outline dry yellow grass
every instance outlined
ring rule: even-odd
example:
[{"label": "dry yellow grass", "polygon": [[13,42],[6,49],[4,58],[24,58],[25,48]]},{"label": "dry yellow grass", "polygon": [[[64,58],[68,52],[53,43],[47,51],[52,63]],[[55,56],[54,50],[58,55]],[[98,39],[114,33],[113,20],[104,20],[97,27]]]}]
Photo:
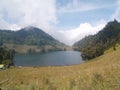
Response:
[{"label": "dry yellow grass", "polygon": [[[40,46],[34,45],[22,45],[8,44],[3,44],[10,49],[14,49],[16,52],[21,53],[29,53],[27,52],[31,49],[35,51],[36,52],[41,52],[42,48]],[[56,48],[63,50],[65,48],[67,50],[73,50],[73,48],[69,46],[63,46],[63,47],[58,45],[57,47],[56,45]],[[49,51],[50,50],[54,50],[55,48],[54,46],[46,45],[45,44],[44,48]]]},{"label": "dry yellow grass", "polygon": [[27,53],[29,49],[35,50],[36,52],[40,52],[41,51],[40,47],[33,45],[20,45],[8,44],[3,44],[10,49],[15,49],[17,51],[15,52],[22,53]]},{"label": "dry yellow grass", "polygon": [[120,49],[118,49],[115,51],[109,52],[102,56],[97,58],[90,61],[88,61],[79,65],[70,66],[48,67],[11,67],[10,69],[6,70],[0,70],[0,86],[2,90],[120,90]]}]

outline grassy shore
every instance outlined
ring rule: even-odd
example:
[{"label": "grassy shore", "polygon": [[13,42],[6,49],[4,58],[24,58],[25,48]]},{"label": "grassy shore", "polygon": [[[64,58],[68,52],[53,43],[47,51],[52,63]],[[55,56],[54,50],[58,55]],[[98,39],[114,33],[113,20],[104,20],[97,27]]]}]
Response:
[{"label": "grassy shore", "polygon": [[70,66],[48,67],[11,67],[10,69],[6,70],[0,70],[0,88],[3,90],[120,90],[120,49],[115,50],[117,51],[111,51],[104,54],[104,55],[90,61],[88,61],[79,65]]}]

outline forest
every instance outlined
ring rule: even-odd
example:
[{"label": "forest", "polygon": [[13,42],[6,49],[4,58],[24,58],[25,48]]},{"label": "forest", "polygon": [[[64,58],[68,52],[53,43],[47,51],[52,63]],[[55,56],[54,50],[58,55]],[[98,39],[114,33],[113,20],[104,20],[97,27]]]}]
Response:
[{"label": "forest", "polygon": [[14,55],[14,50],[8,49],[5,47],[0,46],[0,64],[3,64],[8,66],[13,65],[14,65],[13,59]]},{"label": "forest", "polygon": [[110,48],[114,48],[112,49],[116,50],[116,45],[119,44],[120,44],[120,23],[116,20],[109,22],[103,29],[96,34],[94,35],[87,36],[81,40],[75,43],[74,45],[74,49],[77,50],[81,51],[81,55],[84,60],[89,60],[97,57],[104,54],[104,51],[109,49]]}]

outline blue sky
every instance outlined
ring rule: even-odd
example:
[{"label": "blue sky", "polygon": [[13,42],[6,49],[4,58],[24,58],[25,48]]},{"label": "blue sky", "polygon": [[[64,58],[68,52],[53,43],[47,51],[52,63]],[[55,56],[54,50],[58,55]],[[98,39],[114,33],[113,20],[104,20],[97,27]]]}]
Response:
[{"label": "blue sky", "polygon": [[[58,11],[57,15],[58,15],[59,23],[55,26],[58,28],[62,28],[62,29],[66,28],[70,29],[68,28],[73,28],[77,26],[79,26],[80,23],[88,22],[92,24],[94,24],[100,20],[103,19],[107,21],[109,21],[111,17],[111,15],[115,12],[117,5],[116,6],[116,1],[114,0],[58,0],[57,5],[58,10],[60,10],[58,9],[64,8],[65,11],[61,11],[61,12]],[[81,8],[80,4],[81,5],[85,5],[87,4],[93,7],[93,9],[83,10],[84,11],[80,10],[76,11],[76,9],[80,9],[78,8],[85,9],[83,8],[85,7]],[[70,9],[68,9],[65,7],[69,4],[71,4],[71,6],[73,9],[71,12]],[[74,4],[72,7],[72,4],[76,1],[78,5],[78,6],[75,7]]]},{"label": "blue sky", "polygon": [[0,27],[1,29],[18,30],[21,28],[28,26],[34,26],[40,28],[44,31],[48,33],[60,41],[65,43],[66,44],[71,45],[75,42],[83,38],[88,35],[94,34],[101,30],[106,24],[108,22],[115,19],[113,18],[116,18],[119,22],[120,20],[120,0],[0,0]]}]

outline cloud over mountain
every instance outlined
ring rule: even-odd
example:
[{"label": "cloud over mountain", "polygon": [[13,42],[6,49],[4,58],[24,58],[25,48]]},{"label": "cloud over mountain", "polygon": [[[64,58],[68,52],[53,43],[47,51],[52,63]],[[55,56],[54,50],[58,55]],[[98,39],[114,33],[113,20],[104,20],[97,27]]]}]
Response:
[{"label": "cloud over mountain", "polygon": [[56,33],[52,35],[55,37],[59,40],[65,43],[66,44],[71,45],[77,41],[85,37],[86,36],[95,34],[99,31],[103,29],[102,28],[106,25],[106,22],[103,20],[99,22],[98,21],[97,25],[92,25],[89,23],[83,23],[78,26],[78,27],[68,30],[62,30],[56,31]]},{"label": "cloud over mountain", "polygon": [[120,20],[120,0],[115,1],[113,0],[91,0],[91,2],[87,2],[90,0],[0,0],[0,29],[5,29],[18,30],[27,26],[34,26],[39,28],[43,30],[51,35],[55,38],[65,43],[66,44],[71,45],[75,42],[79,40],[88,35],[97,33],[100,30],[104,27],[106,23],[112,19],[116,18],[116,19]]},{"label": "cloud over mountain", "polygon": [[29,25],[38,26],[36,27],[41,27],[43,29],[47,29],[51,28],[51,24],[57,22],[56,13],[56,1],[54,0],[0,0],[0,21],[1,23],[0,28],[5,28],[14,29],[27,26]]}]

